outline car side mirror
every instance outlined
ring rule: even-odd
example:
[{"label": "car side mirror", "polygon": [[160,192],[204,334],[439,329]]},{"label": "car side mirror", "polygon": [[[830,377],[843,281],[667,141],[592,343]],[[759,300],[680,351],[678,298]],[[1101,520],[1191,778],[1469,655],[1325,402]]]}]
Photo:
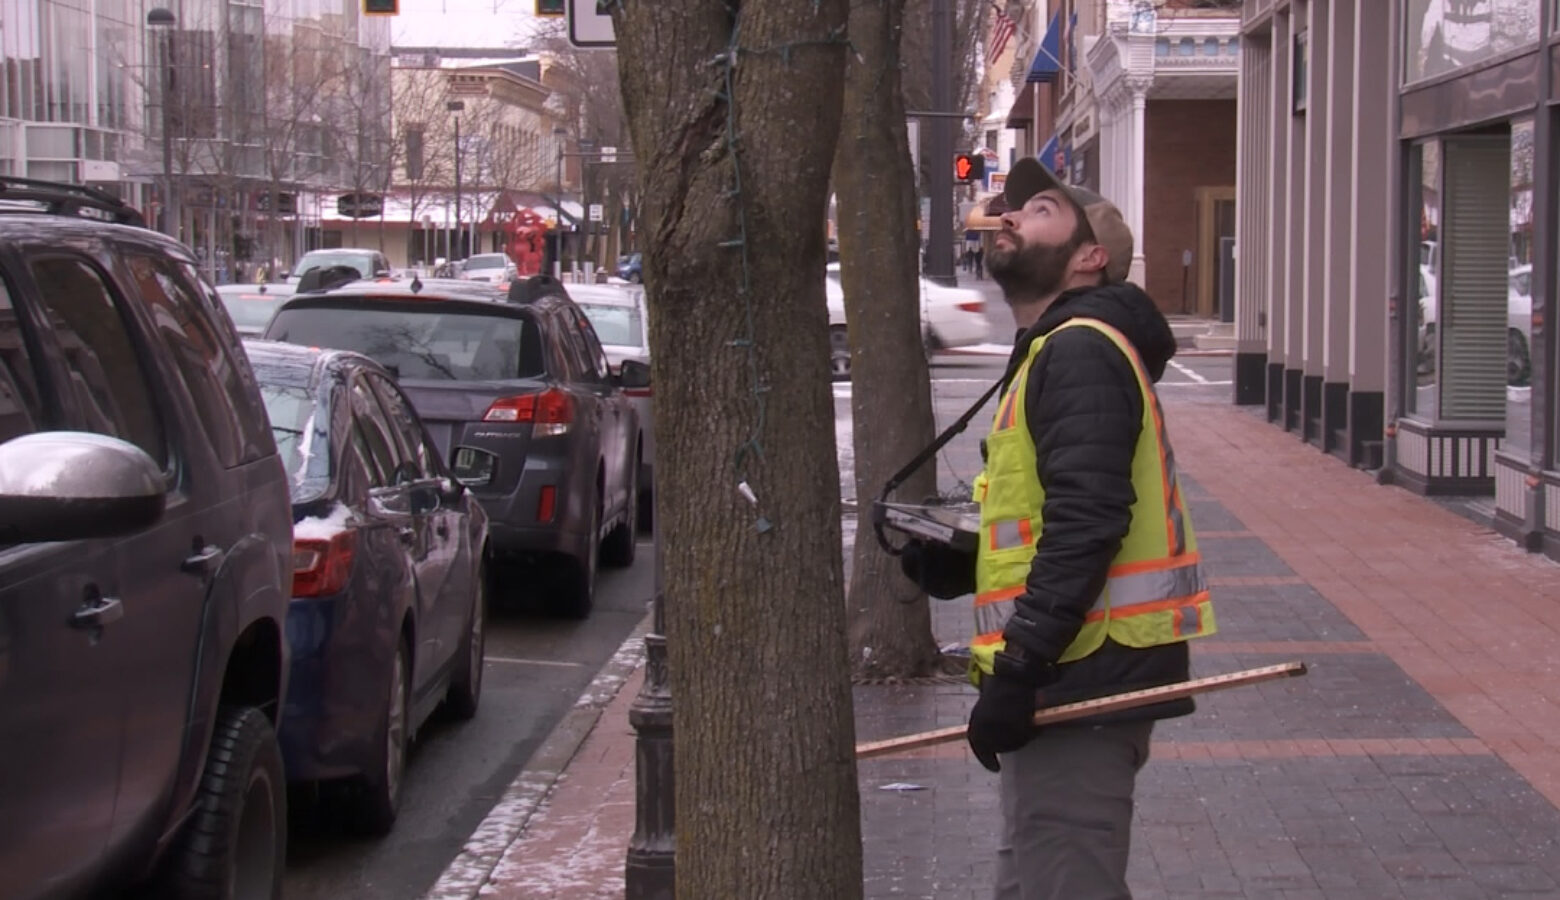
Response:
[{"label": "car side mirror", "polygon": [[491,483],[496,477],[498,465],[498,457],[494,454],[478,448],[466,446],[457,446],[452,454],[451,469],[453,476],[467,488],[483,487]]},{"label": "car side mirror", "polygon": [[30,543],[123,536],[145,529],[158,522],[164,511],[166,494],[162,468],[138,446],[116,438],[83,432],[46,432],[20,436],[0,445],[0,543]]},{"label": "car side mirror", "polygon": [[626,389],[642,389],[649,388],[651,384],[651,371],[649,365],[639,360],[625,360],[620,364],[618,379],[620,386]]}]

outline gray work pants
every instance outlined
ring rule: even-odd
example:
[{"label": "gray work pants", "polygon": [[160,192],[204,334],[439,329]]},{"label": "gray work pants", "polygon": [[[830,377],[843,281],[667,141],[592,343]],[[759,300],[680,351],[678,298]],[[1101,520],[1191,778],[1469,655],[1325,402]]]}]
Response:
[{"label": "gray work pants", "polygon": [[1135,777],[1148,758],[1152,720],[1096,726],[1060,726],[1042,730],[1024,749],[1000,756],[1003,828],[998,850],[995,900],[1131,900],[1126,882]]}]

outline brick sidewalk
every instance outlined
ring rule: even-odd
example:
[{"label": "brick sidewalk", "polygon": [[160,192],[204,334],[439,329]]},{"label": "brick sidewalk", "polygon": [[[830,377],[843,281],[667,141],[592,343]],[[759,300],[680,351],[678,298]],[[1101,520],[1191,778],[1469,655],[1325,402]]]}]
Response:
[{"label": "brick sidewalk", "polygon": [[[1551,662],[1559,645],[1550,607],[1560,600],[1560,566],[1522,552],[1492,533],[1407,492],[1381,486],[1238,408],[1167,396],[1166,405],[1194,521],[1212,575],[1221,631],[1193,650],[1198,676],[1300,658],[1311,666],[1308,677],[1205,696],[1195,716],[1160,724],[1140,785],[1130,880],[1138,898],[1422,898],[1560,897],[1560,693]],[[867,897],[989,898],[997,782],[956,744],[860,765]],[[613,701],[546,803],[511,847],[483,896],[508,898],[621,897],[624,852],[633,823],[633,745],[626,719],[637,677]],[[858,738],[865,740],[962,723],[974,695],[962,683],[856,687]],[[968,600],[934,606],[934,628],[940,643],[967,638]]]}]

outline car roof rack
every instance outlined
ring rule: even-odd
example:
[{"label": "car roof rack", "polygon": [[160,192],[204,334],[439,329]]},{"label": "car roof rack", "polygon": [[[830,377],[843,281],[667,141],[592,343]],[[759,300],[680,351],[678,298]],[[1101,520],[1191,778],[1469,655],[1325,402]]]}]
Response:
[{"label": "car roof rack", "polygon": [[35,204],[47,214],[77,216],[103,220],[121,224],[145,227],[145,221],[140,212],[113,195],[90,187],[50,181],[0,175],[0,211],[23,211],[5,208],[4,204],[11,201]]},{"label": "car roof rack", "polygon": [[538,274],[527,278],[514,280],[511,284],[506,298],[507,302],[515,304],[528,304],[540,298],[549,296],[568,297],[567,293],[560,281],[548,275]]}]

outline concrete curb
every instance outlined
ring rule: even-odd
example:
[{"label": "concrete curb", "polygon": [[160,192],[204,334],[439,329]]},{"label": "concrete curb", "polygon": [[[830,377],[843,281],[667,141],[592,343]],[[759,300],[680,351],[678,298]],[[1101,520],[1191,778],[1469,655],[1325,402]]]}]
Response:
[{"label": "concrete curb", "polygon": [[551,732],[425,896],[423,900],[470,900],[477,897],[511,845],[520,837],[537,809],[545,802],[610,703],[644,659],[644,637],[651,629],[652,617],[648,612]]}]

